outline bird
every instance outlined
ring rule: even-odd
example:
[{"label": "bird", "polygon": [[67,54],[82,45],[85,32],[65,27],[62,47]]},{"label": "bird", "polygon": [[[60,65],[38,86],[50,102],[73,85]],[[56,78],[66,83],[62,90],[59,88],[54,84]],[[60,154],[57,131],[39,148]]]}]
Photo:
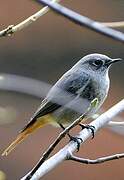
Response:
[{"label": "bird", "polygon": [[89,118],[96,113],[103,103],[107,97],[110,85],[109,73],[108,73],[111,65],[121,60],[121,58],[114,59],[102,54],[94,53],[85,56],[82,58],[69,70],[55,83],[41,103],[40,107],[36,111],[30,119],[26,126],[21,130],[13,142],[6,148],[2,154],[2,156],[6,156],[21,142],[32,133],[36,130],[48,124],[50,124],[56,127],[66,127],[76,120],[79,116],[85,113],[93,100],[97,97],[98,101],[97,106],[92,107],[88,112],[87,117],[81,121],[84,122]]}]

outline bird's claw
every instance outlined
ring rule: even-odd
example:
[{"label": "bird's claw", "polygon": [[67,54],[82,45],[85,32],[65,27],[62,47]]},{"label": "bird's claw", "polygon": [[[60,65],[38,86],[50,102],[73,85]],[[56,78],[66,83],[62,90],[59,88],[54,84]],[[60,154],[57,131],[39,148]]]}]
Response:
[{"label": "bird's claw", "polygon": [[80,123],[79,125],[82,129],[87,128],[85,129],[90,129],[92,134],[92,140],[94,138],[95,134],[95,127],[92,125],[88,125],[90,124],[85,125]]},{"label": "bird's claw", "polygon": [[70,135],[69,137],[71,142],[72,141],[73,141],[77,143],[77,153],[79,151],[80,147],[80,142],[83,142],[82,138],[76,137]]}]

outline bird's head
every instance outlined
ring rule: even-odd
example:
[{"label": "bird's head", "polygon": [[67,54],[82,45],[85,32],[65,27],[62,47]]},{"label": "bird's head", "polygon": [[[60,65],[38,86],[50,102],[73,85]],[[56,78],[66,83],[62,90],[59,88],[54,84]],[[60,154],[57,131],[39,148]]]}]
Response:
[{"label": "bird's head", "polygon": [[104,74],[108,73],[109,67],[113,64],[117,62],[121,61],[121,58],[119,58],[113,59],[105,55],[99,54],[95,54],[97,53],[93,54],[92,54],[84,56],[77,64],[78,66],[79,67],[84,71],[95,74],[102,75],[106,75]]}]

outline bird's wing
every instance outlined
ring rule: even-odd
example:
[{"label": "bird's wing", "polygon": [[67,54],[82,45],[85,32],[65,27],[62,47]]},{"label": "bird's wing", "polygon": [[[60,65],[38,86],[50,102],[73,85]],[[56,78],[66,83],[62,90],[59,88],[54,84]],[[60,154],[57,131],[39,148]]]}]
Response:
[{"label": "bird's wing", "polygon": [[[32,117],[28,123],[23,129],[21,132],[22,132],[30,126],[39,118],[43,116],[53,112],[62,107],[65,106],[72,101],[79,95],[80,91],[79,91],[82,87],[85,88],[89,81],[89,77],[86,73],[80,74],[79,72],[71,73],[71,72],[66,74],[52,87],[47,96],[42,102],[40,106]],[[75,111],[76,111],[76,107],[78,108],[78,111],[79,111],[79,104],[75,107]],[[81,108],[80,108],[81,110],[83,109]]]},{"label": "bird's wing", "polygon": [[60,107],[60,105],[47,100],[48,99],[44,99],[41,104],[40,106],[31,118],[30,120],[26,125],[21,131],[22,132],[26,129],[33,124],[34,124],[34,123],[38,118],[48,114],[56,110]]}]

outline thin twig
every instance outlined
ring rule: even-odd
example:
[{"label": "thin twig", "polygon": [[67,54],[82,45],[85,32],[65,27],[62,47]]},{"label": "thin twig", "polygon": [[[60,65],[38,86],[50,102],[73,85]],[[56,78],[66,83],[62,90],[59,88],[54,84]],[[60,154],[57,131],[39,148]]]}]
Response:
[{"label": "thin twig", "polygon": [[[47,13],[47,12],[51,9],[47,6],[43,8],[39,11],[34,14],[23,21],[16,25],[10,25],[6,28],[0,31],[0,37],[5,37],[10,36],[16,32],[21,30],[25,28],[34,22],[39,18]],[[124,27],[124,21],[120,21],[122,22],[98,22],[104,25],[109,27],[113,27],[117,28],[120,27]],[[58,2],[61,0],[52,0],[52,2]]]},{"label": "thin twig", "polygon": [[[70,152],[72,153],[76,150],[77,146],[77,143],[75,142],[70,142],[70,143],[66,145],[66,146],[53,156],[44,162],[33,175],[31,178],[30,174],[32,171],[30,172],[22,178],[20,179],[23,180],[27,180],[27,177],[32,180],[37,180],[42,177],[47,173],[54,168],[63,161],[68,158],[68,156]],[[90,125],[95,127],[95,132],[107,124],[110,120],[123,111],[124,111],[124,99],[110,109],[97,118],[97,119],[90,123]],[[83,139],[83,143],[84,142],[91,136],[91,131],[85,129],[81,131],[77,137]],[[82,143],[80,140],[79,143]]]},{"label": "thin twig", "polygon": [[104,25],[98,22],[88,18],[73,11],[57,3],[52,3],[51,1],[47,0],[38,0],[38,2],[44,5],[47,5],[48,6],[57,13],[65,17],[71,21],[81,26],[84,26],[94,31],[99,33],[116,40],[124,43],[124,33],[118,31],[107,27]]},{"label": "thin twig", "polygon": [[101,22],[102,24],[109,27],[116,28],[124,27],[124,21],[119,21],[121,22]]},{"label": "thin twig", "polygon": [[110,121],[107,125],[107,127],[112,127],[123,126],[124,128],[124,121]]},{"label": "thin twig", "polygon": [[[0,31],[0,37],[11,36],[14,32],[22,30],[24,28],[25,28],[35,21],[42,16],[47,13],[50,9],[47,5],[46,7],[44,7],[39,11],[34,14],[26,19],[20,23],[14,26],[15,25],[10,25],[6,28],[4,30]],[[58,2],[61,0],[52,0],[51,2],[53,3],[54,2]]]},{"label": "thin twig", "polygon": [[102,157],[95,159],[91,159],[93,160],[89,159],[82,158],[75,156],[70,152],[69,154],[68,152],[68,160],[72,160],[76,162],[84,163],[85,164],[98,164],[113,160],[118,160],[116,159],[124,158],[124,153],[116,154],[104,157]]}]

